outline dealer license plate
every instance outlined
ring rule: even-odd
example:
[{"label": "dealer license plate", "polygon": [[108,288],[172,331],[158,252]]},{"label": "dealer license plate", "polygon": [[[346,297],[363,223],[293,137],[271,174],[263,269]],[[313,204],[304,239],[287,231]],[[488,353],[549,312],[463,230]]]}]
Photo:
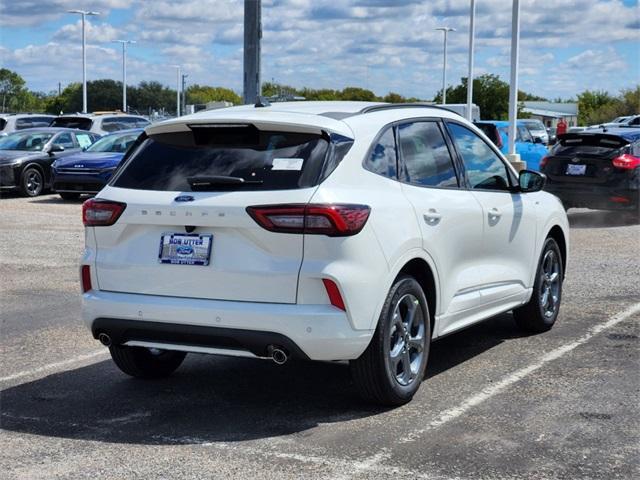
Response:
[{"label": "dealer license plate", "polygon": [[190,265],[198,265],[205,266],[209,265],[213,239],[213,235],[209,234],[164,233],[161,237],[159,253],[159,262],[165,264]]},{"label": "dealer license plate", "polygon": [[569,175],[585,175],[587,165],[583,164],[569,164],[567,165],[566,174]]}]

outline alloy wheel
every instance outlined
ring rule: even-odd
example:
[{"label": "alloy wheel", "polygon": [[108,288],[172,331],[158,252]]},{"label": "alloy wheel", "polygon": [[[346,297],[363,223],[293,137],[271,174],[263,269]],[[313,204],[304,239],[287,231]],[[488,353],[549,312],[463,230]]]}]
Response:
[{"label": "alloy wheel", "polygon": [[540,303],[544,316],[548,318],[552,317],[555,313],[558,306],[561,286],[560,269],[560,260],[554,250],[548,250],[543,257],[540,282]]},{"label": "alloy wheel", "polygon": [[419,301],[415,295],[405,293],[397,302],[393,310],[389,338],[389,350],[387,361],[390,371],[400,385],[407,386],[414,382],[418,374],[421,370],[421,366],[424,361],[426,336],[423,314]]}]

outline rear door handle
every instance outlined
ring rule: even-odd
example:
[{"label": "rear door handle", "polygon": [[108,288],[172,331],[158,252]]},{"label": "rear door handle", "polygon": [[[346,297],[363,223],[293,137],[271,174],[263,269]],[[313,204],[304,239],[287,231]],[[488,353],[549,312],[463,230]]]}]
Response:
[{"label": "rear door handle", "polygon": [[499,209],[498,209],[494,207],[490,209],[489,213],[489,217],[492,218],[499,218],[503,215],[502,214]]},{"label": "rear door handle", "polygon": [[441,220],[442,216],[442,215],[435,210],[436,209],[430,208],[427,213],[423,214],[423,218],[425,222],[429,225],[436,225]]}]

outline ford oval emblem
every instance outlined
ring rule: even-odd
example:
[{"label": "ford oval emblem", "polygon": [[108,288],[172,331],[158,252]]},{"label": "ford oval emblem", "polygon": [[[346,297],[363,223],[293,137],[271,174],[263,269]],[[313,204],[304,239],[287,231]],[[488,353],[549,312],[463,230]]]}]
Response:
[{"label": "ford oval emblem", "polygon": [[174,201],[179,202],[189,202],[194,201],[194,197],[189,195],[182,195],[175,197]]},{"label": "ford oval emblem", "polygon": [[194,251],[193,247],[188,245],[182,245],[177,247],[176,252],[179,255],[191,255]]}]

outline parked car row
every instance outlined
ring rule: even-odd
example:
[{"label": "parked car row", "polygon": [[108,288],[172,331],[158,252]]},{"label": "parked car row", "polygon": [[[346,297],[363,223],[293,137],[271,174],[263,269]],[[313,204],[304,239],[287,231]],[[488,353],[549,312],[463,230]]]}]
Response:
[{"label": "parked car row", "polygon": [[35,197],[52,188],[59,193],[63,199],[77,199],[81,193],[97,193],[107,182],[125,152],[141,133],[142,129],[126,130],[101,137],[96,133],[77,129],[57,127],[47,127],[21,130],[0,138],[0,190],[19,190],[23,195]]},{"label": "parked car row", "polygon": [[43,127],[56,127],[80,129],[103,135],[117,131],[149,126],[151,122],[143,116],[131,115],[118,112],[95,112],[90,114],[77,113],[57,116],[42,114],[0,114],[0,135],[4,136],[19,130]]}]

